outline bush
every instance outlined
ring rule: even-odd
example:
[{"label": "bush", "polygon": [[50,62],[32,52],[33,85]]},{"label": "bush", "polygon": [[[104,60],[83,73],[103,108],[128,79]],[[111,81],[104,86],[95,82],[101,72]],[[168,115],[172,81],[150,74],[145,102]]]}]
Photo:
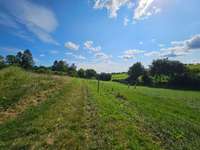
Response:
[{"label": "bush", "polygon": [[106,81],[110,81],[112,77],[112,75],[108,73],[102,73],[98,75],[98,79],[101,80]]}]

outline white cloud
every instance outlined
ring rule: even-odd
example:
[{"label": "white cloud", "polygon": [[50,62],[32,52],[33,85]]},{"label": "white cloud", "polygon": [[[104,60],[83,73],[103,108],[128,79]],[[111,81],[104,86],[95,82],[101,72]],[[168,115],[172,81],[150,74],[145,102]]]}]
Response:
[{"label": "white cloud", "polygon": [[83,60],[84,60],[87,58],[81,55],[79,55],[75,57],[78,59]]},{"label": "white cloud", "polygon": [[81,55],[76,55],[70,52],[66,52],[68,53],[65,53],[65,55],[69,55],[75,58],[76,59],[81,60],[85,60],[87,58]]},{"label": "white cloud", "polygon": [[[95,0],[93,8],[96,9],[107,9],[109,13],[109,17],[111,18],[115,18],[118,16],[118,12],[123,6],[127,6],[128,9],[134,11],[133,20],[138,21],[138,20],[142,20],[148,18],[148,17],[158,13],[161,12],[161,8],[159,8],[157,7],[155,1],[157,0],[137,0],[137,6],[136,3],[132,1],[134,0]],[[128,20],[126,19],[124,19],[124,25],[126,26],[128,22]]]},{"label": "white cloud", "polygon": [[0,47],[0,50],[7,51],[19,51],[20,49],[19,48],[9,47]]},{"label": "white cloud", "polygon": [[45,54],[41,54],[38,56],[43,57],[45,56]]},{"label": "white cloud", "polygon": [[71,50],[75,50],[75,51],[79,50],[79,46],[80,47],[78,44],[68,41],[70,42],[66,42],[65,45],[65,47]]},{"label": "white cloud", "polygon": [[121,7],[126,5],[130,7],[131,5],[131,0],[95,0],[94,9],[101,9],[105,8],[109,11],[109,15],[112,19],[113,18],[117,17],[117,13],[118,11]]},{"label": "white cloud", "polygon": [[100,53],[96,53],[95,56],[99,61],[103,61],[107,62],[111,60],[110,59],[113,57],[110,55],[108,55],[102,52],[98,52]]},{"label": "white cloud", "polygon": [[195,35],[193,36],[189,39],[181,41],[172,41],[171,43],[172,47],[164,48],[161,49],[162,52],[167,54],[163,56],[169,57],[173,57],[185,55],[191,52],[196,50],[200,50],[200,35]]},{"label": "white cloud", "polygon": [[152,52],[148,52],[144,53],[145,56],[152,57],[159,57],[160,56],[160,52],[158,51],[150,51]]},{"label": "white cloud", "polygon": [[134,17],[132,17],[136,20],[141,20],[147,18],[152,15],[155,14],[159,13],[161,10],[161,9],[156,7],[156,6],[153,5],[153,2],[156,0],[139,0],[138,5],[136,8],[134,12]]},{"label": "white cloud", "polygon": [[56,50],[52,50],[51,49],[50,54],[58,54],[60,52]]},{"label": "white cloud", "polygon": [[99,52],[101,51],[101,46],[94,47],[93,44],[95,42],[91,41],[86,41],[84,44],[84,48],[90,50],[92,52],[96,52],[94,53]]},{"label": "white cloud", "polygon": [[148,56],[149,56],[165,58],[167,57],[168,58],[173,58],[181,56],[184,56],[194,51],[200,51],[200,35],[195,35],[193,36],[189,39],[181,41],[172,41],[171,44],[172,45],[171,47],[163,48],[162,47],[165,45],[161,44],[159,45],[161,48],[159,51],[154,51],[148,52],[143,55]]},{"label": "white cloud", "polygon": [[135,6],[135,3],[130,1],[127,5],[128,8],[131,9]]},{"label": "white cloud", "polygon": [[132,49],[130,50],[125,51],[123,55],[118,57],[125,59],[123,60],[127,60],[135,58],[136,55],[146,52],[142,50]]},{"label": "white cloud", "polygon": [[130,21],[126,16],[124,19],[123,25],[126,26],[127,26]]},{"label": "white cloud", "polygon": [[6,19],[4,16],[4,20],[8,20],[7,21],[7,25],[10,27],[20,26],[22,25],[26,27],[26,29],[36,35],[37,38],[44,42],[53,44],[58,45],[58,41],[57,43],[50,34],[57,28],[58,24],[55,15],[51,10],[47,8],[32,2],[33,1],[25,0],[21,0],[16,2],[15,0],[8,0],[4,1],[1,1],[0,4],[4,6],[7,12],[7,14],[11,14],[12,18]]},{"label": "white cloud", "polygon": [[110,61],[111,62],[102,62],[90,63],[84,62],[86,63],[77,63],[78,68],[89,69],[95,69],[98,73],[103,72],[111,73],[114,72],[124,72],[128,71],[128,68],[132,65],[129,63],[124,64],[126,63],[121,64],[123,63],[118,63]]}]

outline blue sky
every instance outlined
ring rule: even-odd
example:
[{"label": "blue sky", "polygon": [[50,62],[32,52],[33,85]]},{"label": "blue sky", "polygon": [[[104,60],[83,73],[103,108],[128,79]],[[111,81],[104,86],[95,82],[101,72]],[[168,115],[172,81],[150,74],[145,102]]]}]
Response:
[{"label": "blue sky", "polygon": [[200,0],[166,0],[168,1],[160,0],[63,0],[57,1],[47,0],[43,1],[39,0],[0,0],[0,55],[14,54],[18,51],[29,48],[32,52],[37,65],[51,65],[55,59],[62,59],[70,63],[75,63],[78,67],[95,69],[99,72],[114,72],[127,71],[130,66],[135,62],[140,61],[147,67],[153,59],[169,57],[167,58],[179,60],[185,63],[200,63],[200,8]]}]

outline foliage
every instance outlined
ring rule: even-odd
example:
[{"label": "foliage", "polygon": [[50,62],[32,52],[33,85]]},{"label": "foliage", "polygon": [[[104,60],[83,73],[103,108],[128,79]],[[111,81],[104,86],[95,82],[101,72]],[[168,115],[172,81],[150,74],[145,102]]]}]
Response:
[{"label": "foliage", "polygon": [[86,74],[85,76],[85,70],[81,68],[77,71],[77,73],[78,77],[83,78],[85,78]]},{"label": "foliage", "polygon": [[150,67],[150,71],[153,76],[159,76],[163,75],[170,76],[170,77],[183,74],[185,71],[186,70],[185,65],[178,61],[173,61],[166,59],[158,59],[153,61],[151,66]]},{"label": "foliage", "polygon": [[138,77],[142,75],[143,74],[145,70],[143,65],[139,62],[138,62],[134,64],[129,68],[128,75],[129,75],[129,79],[128,79],[130,83],[134,83],[137,82]]},{"label": "foliage", "polygon": [[144,72],[141,78],[142,82],[142,84],[148,86],[152,85],[153,81],[151,76],[150,76],[148,71],[144,71]]},{"label": "foliage", "polygon": [[6,66],[5,62],[4,57],[0,55],[0,69],[4,68]]},{"label": "foliage", "polygon": [[87,69],[85,72],[87,80],[88,79],[96,78],[97,73],[96,72],[94,69]]},{"label": "foliage", "polygon": [[59,61],[55,60],[52,67],[52,71],[58,71],[63,72],[67,72],[68,66],[68,65],[65,61],[61,60]]},{"label": "foliage", "polygon": [[15,55],[7,55],[6,58],[6,62],[9,66],[10,65],[18,64],[18,63],[17,59]]},{"label": "foliage", "polygon": [[76,77],[77,75],[77,73],[76,68],[77,68],[75,64],[72,64],[72,65],[68,67],[68,72],[67,70],[68,74],[69,75],[73,77]]},{"label": "foliage", "polygon": [[101,73],[98,75],[98,79],[104,81],[110,81],[112,77],[112,75],[108,73]]},{"label": "foliage", "polygon": [[30,50],[25,50],[22,55],[22,59],[21,57],[22,62],[21,63],[23,68],[28,69],[32,69],[32,68],[34,64],[33,57],[32,56],[32,52],[31,54]]}]

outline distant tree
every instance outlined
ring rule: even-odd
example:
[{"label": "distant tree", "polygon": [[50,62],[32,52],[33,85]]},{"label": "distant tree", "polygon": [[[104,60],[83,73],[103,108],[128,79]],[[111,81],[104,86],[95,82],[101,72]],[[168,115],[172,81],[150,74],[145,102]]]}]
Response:
[{"label": "distant tree", "polygon": [[21,58],[22,58],[21,66],[26,69],[31,69],[33,67],[34,63],[32,55],[33,54],[29,51],[31,50],[25,50],[23,53]]},{"label": "distant tree", "polygon": [[61,60],[59,61],[55,60],[53,64],[52,69],[54,71],[67,72],[68,68],[68,65],[65,61]]},{"label": "distant tree", "polygon": [[139,62],[138,62],[134,64],[132,64],[134,65],[130,67],[128,73],[129,77],[128,81],[129,79],[129,82],[133,83],[137,82],[138,77],[142,75],[143,74],[145,70],[143,65]]},{"label": "distant tree", "polygon": [[112,75],[108,73],[102,73],[98,75],[98,79],[101,80],[106,81],[110,81],[112,77]]},{"label": "distant tree", "polygon": [[17,64],[18,64],[18,63],[17,59],[15,55],[7,55],[6,58],[6,63],[10,65]]},{"label": "distant tree", "polygon": [[22,66],[22,60],[23,54],[20,50],[20,52],[18,52],[16,56],[16,60],[18,65]]},{"label": "distant tree", "polygon": [[186,73],[187,70],[186,66],[182,63],[178,61],[169,61],[169,68],[168,66],[169,71],[170,72],[168,72],[170,77],[184,75],[182,74]]},{"label": "distant tree", "polygon": [[145,70],[141,78],[143,85],[151,85],[152,84],[152,80],[151,76],[150,76],[148,71],[146,70]]},{"label": "distant tree", "polygon": [[97,74],[95,70],[91,69],[87,69],[85,75],[86,73],[86,78],[91,79],[91,78],[95,78]]},{"label": "distant tree", "polygon": [[83,78],[85,78],[85,73],[84,69],[80,68],[77,72],[78,77]]},{"label": "distant tree", "polygon": [[162,75],[172,77],[178,75],[180,75],[184,73],[186,69],[185,65],[178,61],[173,61],[166,59],[158,59],[153,61],[151,66],[150,67],[150,71],[151,75],[155,76],[156,77],[161,77]]},{"label": "distant tree", "polygon": [[76,68],[77,68],[75,64],[71,64],[73,65],[69,66],[68,71],[68,75],[72,76],[73,77],[77,76],[77,73]]},{"label": "distant tree", "polygon": [[4,57],[0,55],[0,69],[4,68],[5,66],[5,62]]}]

